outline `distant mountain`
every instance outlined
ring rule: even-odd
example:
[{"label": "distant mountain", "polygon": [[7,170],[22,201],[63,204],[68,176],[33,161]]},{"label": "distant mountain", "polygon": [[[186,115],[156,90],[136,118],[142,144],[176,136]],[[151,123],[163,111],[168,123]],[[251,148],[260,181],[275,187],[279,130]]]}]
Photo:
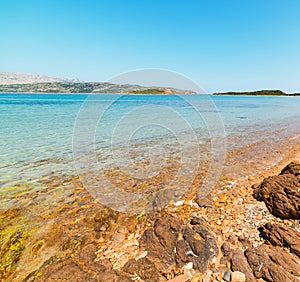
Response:
[{"label": "distant mountain", "polygon": [[24,84],[42,83],[51,82],[82,82],[77,79],[64,79],[42,75],[36,75],[24,73],[12,72],[0,72],[0,85]]},{"label": "distant mountain", "polygon": [[138,85],[126,84],[115,84],[107,82],[85,82],[74,79],[64,79],[40,75],[34,75],[22,73],[0,72],[0,93],[72,93],[112,93],[121,94],[125,93],[132,94],[194,94],[195,92],[188,90],[184,90],[166,87],[146,87]]},{"label": "distant mountain", "polygon": [[123,84],[114,84],[106,82],[84,82],[80,83],[66,82],[47,82],[43,83],[16,84],[0,85],[0,92],[5,93],[97,93],[132,94],[196,94],[192,91],[172,88],[156,87],[145,87],[137,85]]}]

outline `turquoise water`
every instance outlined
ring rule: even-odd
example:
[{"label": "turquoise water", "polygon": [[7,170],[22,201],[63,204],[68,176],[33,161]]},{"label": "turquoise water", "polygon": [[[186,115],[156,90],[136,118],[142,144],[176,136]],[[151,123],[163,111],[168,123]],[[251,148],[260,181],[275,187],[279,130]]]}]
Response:
[{"label": "turquoise water", "polygon": [[[41,177],[56,174],[76,174],[76,168],[73,161],[74,139],[78,148],[92,145],[101,159],[100,164],[104,166],[111,163],[111,146],[117,149],[125,146],[129,150],[134,153],[135,148],[146,148],[149,152],[154,141],[161,140],[154,145],[156,149],[162,144],[176,147],[178,136],[186,136],[186,146],[189,146],[190,132],[196,136],[199,146],[211,137],[225,136],[227,141],[227,151],[245,144],[261,140],[273,138],[275,140],[296,133],[299,128],[300,114],[300,97],[272,97],[222,96],[194,95],[186,96],[188,101],[183,98],[174,95],[132,95],[120,96],[116,95],[42,94],[0,94],[0,161],[0,183],[2,187],[21,182],[29,182],[38,184]],[[100,118],[95,113],[103,113]],[[143,158],[143,154],[139,152],[139,158]],[[90,139],[81,138],[89,135]],[[122,154],[117,155],[122,159]]]}]

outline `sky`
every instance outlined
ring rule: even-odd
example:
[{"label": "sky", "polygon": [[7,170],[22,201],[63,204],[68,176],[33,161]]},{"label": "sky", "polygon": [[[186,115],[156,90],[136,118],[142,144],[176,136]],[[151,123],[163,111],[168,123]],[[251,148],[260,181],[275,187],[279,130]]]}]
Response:
[{"label": "sky", "polygon": [[43,0],[0,0],[0,71],[21,72],[67,78],[76,78],[87,81],[105,81],[118,74],[134,70],[151,68],[168,70],[180,73],[194,81],[208,93],[227,91],[245,91],[261,89],[280,89],[288,93],[300,91],[300,0],[294,0],[125,0]]}]

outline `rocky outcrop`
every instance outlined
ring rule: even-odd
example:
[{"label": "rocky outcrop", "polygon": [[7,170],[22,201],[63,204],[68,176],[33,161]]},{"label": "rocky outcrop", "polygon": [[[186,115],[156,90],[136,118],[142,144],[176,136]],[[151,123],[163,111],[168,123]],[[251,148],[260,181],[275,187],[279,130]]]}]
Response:
[{"label": "rocky outcrop", "polygon": [[222,246],[223,257],[222,262],[230,262],[231,269],[230,270],[244,273],[247,282],[254,282],[261,278],[267,281],[273,282],[292,281],[300,281],[300,260],[298,259],[281,248],[264,244],[256,247],[251,247],[243,251],[238,248],[233,248],[229,242],[225,242]]},{"label": "rocky outcrop", "polygon": [[[177,265],[180,267],[188,263],[193,263],[193,268],[199,270],[203,272],[207,269],[208,263],[213,257],[218,255],[218,250],[215,238],[204,226],[196,225],[191,228],[187,227],[184,228],[182,233],[183,235],[183,239],[179,240],[176,247],[176,254],[175,256]],[[200,240],[197,238],[201,238]]]},{"label": "rocky outcrop", "polygon": [[86,270],[79,264],[70,259],[64,260],[56,262],[48,266],[41,277],[33,280],[39,282],[73,281],[76,282],[88,281],[93,282],[128,282],[132,281],[130,278],[117,272],[118,271],[110,270],[106,271],[106,267],[99,265],[97,271],[93,273],[92,269]]},{"label": "rocky outcrop", "polygon": [[259,201],[264,201],[268,209],[273,215],[282,219],[300,219],[300,164],[292,162],[282,170],[282,172],[277,176],[272,176],[267,178],[263,180],[261,184],[253,186],[254,192],[254,197]]},{"label": "rocky outcrop", "polygon": [[280,248],[278,247],[271,247],[266,245],[262,245],[255,248],[250,248],[245,251],[246,256],[249,264],[252,269],[254,274],[256,278],[262,278],[267,281],[274,282],[279,282],[286,281],[284,282],[296,281],[300,281],[300,261],[295,259],[289,254]]},{"label": "rocky outcrop", "polygon": [[[194,217],[189,224],[185,224],[173,216],[166,215],[156,220],[153,227],[145,230],[141,238],[141,245],[147,252],[147,257],[143,260],[147,260],[147,264],[152,265],[151,262],[153,262],[155,266],[151,266],[151,275],[154,275],[154,269],[156,269],[166,277],[169,278],[167,274],[173,267],[173,269],[177,267],[181,268],[187,265],[196,270],[203,272],[207,270],[209,264],[214,257],[218,255],[218,249],[215,237],[205,226],[198,224],[202,221]],[[137,265],[141,262],[139,260],[135,262],[133,260],[129,265],[125,265],[124,270],[130,274],[133,270],[130,269],[137,269]]]},{"label": "rocky outcrop", "polygon": [[282,247],[289,248],[291,252],[295,253],[299,258],[300,256],[300,233],[293,229],[289,227],[279,224],[267,223],[267,224],[260,228],[263,237],[273,245],[276,246]]},{"label": "rocky outcrop", "polygon": [[225,259],[229,262],[230,262],[231,268],[233,271],[237,271],[241,272],[245,274],[246,280],[248,282],[255,282],[256,280],[254,276],[251,268],[242,250],[238,248],[232,248],[229,242],[225,242],[222,246],[221,249],[223,253]]}]

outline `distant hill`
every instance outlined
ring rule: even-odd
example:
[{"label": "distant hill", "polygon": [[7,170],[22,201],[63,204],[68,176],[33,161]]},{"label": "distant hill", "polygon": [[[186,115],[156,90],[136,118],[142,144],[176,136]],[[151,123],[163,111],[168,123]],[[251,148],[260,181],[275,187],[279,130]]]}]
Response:
[{"label": "distant hill", "polygon": [[81,82],[77,79],[64,79],[53,77],[42,75],[36,75],[24,73],[12,72],[0,72],[0,85],[24,84],[42,83],[51,82]]},{"label": "distant hill", "polygon": [[35,75],[23,73],[4,72],[0,72],[0,93],[73,93],[113,93],[120,94],[124,93],[135,94],[196,94],[192,91],[166,87],[146,87],[138,85],[126,84],[115,84],[107,82],[84,82],[77,79],[64,79],[40,75]]},{"label": "distant hill", "polygon": [[195,92],[187,90],[182,90],[173,88],[155,87],[145,87],[137,85],[123,84],[114,84],[106,82],[84,82],[80,83],[66,82],[46,82],[44,83],[15,84],[0,85],[0,92],[5,93],[117,93],[124,94],[122,93],[135,94],[195,94]]}]

